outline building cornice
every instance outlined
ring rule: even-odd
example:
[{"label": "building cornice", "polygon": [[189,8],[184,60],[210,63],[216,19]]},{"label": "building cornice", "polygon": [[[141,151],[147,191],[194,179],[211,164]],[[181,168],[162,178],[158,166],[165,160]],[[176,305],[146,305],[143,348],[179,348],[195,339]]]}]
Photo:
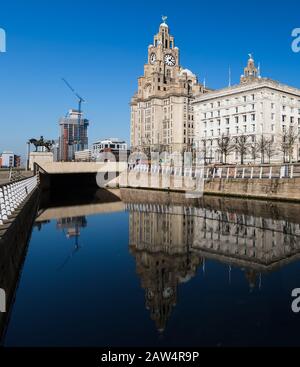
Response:
[{"label": "building cornice", "polygon": [[209,92],[205,94],[196,96],[194,103],[201,102],[212,99],[226,97],[240,93],[243,93],[259,89],[266,88],[275,90],[281,92],[291,94],[297,97],[300,97],[300,89],[286,85],[271,79],[267,78],[262,78],[253,82],[242,84],[240,84]]}]

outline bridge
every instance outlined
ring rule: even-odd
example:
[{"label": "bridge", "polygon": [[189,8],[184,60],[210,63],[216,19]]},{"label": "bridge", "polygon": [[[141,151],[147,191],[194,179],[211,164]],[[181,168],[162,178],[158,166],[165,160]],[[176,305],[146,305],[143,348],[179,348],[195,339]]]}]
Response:
[{"label": "bridge", "polygon": [[50,175],[75,174],[82,174],[105,173],[114,173],[119,174],[127,169],[127,162],[47,162],[45,163],[36,163],[36,167],[41,173],[45,173]]},{"label": "bridge", "polygon": [[71,188],[76,187],[103,187],[109,184],[113,187],[118,187],[118,176],[127,170],[127,162],[41,162],[34,164],[34,172],[39,175],[42,189],[55,189],[63,186],[67,186]]}]

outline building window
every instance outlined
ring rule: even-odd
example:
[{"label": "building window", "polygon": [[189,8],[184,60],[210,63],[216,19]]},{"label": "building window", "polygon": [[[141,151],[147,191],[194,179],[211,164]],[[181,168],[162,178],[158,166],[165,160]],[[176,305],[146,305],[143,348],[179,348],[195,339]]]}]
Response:
[{"label": "building window", "polygon": [[247,115],[243,115],[243,122],[247,122]]},{"label": "building window", "polygon": [[251,115],[252,121],[255,121],[255,114],[253,114]]}]

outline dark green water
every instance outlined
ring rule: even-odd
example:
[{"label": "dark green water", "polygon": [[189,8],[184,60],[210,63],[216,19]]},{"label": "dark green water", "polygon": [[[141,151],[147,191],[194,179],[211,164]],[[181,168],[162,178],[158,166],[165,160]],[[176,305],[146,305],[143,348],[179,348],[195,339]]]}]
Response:
[{"label": "dark green water", "polygon": [[77,213],[74,217],[70,216],[70,204],[66,207],[58,200],[42,213],[34,226],[4,341],[5,346],[166,346],[299,345],[300,313],[292,313],[292,289],[300,287],[300,222],[295,213],[299,212],[298,206],[290,204],[273,204],[257,202],[225,201],[212,198],[200,203],[180,203],[152,199],[151,206],[146,194],[143,199],[139,198],[123,204],[116,201],[110,207],[108,199],[104,207],[95,209],[95,203],[102,203],[98,199],[90,205],[72,203],[71,213]]}]

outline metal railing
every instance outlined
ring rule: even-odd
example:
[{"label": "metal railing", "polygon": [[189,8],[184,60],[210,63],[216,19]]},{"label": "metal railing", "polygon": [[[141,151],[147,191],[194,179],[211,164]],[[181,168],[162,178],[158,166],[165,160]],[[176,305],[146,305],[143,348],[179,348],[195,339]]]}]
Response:
[{"label": "metal railing", "polygon": [[38,176],[34,176],[29,178],[21,180],[17,182],[6,184],[0,186],[0,228],[9,218],[22,204],[38,185]]},{"label": "metal railing", "polygon": [[211,179],[268,179],[281,178],[279,179],[288,178],[300,178],[300,164],[265,165],[263,166],[223,166],[219,167],[207,166],[197,166],[189,167],[181,166],[159,165],[140,164],[132,165],[132,164],[128,166],[129,172],[133,172],[157,174],[190,177],[194,178]]}]

